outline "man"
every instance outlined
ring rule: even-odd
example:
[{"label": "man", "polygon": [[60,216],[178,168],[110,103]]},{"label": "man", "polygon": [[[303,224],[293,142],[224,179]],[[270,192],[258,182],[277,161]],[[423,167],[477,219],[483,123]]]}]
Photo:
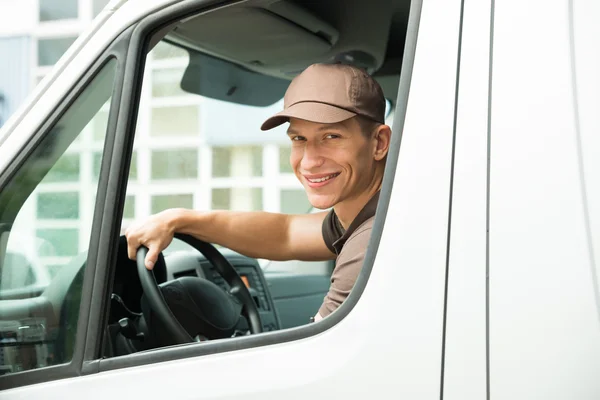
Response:
[{"label": "man", "polygon": [[290,162],[295,174],[305,188],[310,204],[319,209],[334,208],[330,211],[305,215],[291,215],[262,212],[242,212],[220,211],[204,212],[182,209],[166,210],[128,228],[126,232],[129,258],[134,260],[139,246],[144,244],[149,250],[145,261],[147,268],[152,269],[159,253],[169,245],[175,232],[189,234],[207,242],[218,244],[250,257],[274,260],[323,260],[336,258],[336,265],[332,275],[330,289],[316,315],[315,321],[328,316],[343,302],[350,292],[361,269],[371,232],[391,136],[390,127],[384,124],[385,102],[383,93],[377,82],[360,69],[340,64],[313,64],[294,79],[287,90],[284,99],[284,110],[265,121],[261,128],[266,131],[289,121],[288,135],[292,143]]}]

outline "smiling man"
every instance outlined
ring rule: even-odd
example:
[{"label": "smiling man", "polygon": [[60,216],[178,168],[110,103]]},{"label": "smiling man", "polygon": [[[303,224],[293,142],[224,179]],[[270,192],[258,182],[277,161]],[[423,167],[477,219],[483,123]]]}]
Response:
[{"label": "smiling man", "polygon": [[315,317],[316,321],[334,312],[349,294],[361,269],[371,233],[392,130],[384,122],[386,101],[378,83],[362,70],[342,64],[313,64],[291,82],[284,99],[284,110],[265,121],[261,128],[266,131],[289,121],[288,135],[292,143],[290,162],[296,176],[305,188],[310,204],[319,209],[333,209],[323,212],[305,215],[292,215],[261,212],[243,212],[221,211],[203,212],[184,209],[169,209],[127,228],[128,254],[133,261],[140,245],[144,245],[149,249],[146,259],[146,267],[152,269],[159,253],[169,245],[175,232],[190,234],[204,241],[218,244],[250,257],[274,260],[303,260],[308,261],[337,259],[329,291]]}]

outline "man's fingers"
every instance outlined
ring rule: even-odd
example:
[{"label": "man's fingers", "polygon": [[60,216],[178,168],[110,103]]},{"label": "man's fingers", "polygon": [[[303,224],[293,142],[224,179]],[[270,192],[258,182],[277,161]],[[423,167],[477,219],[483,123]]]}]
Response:
[{"label": "man's fingers", "polygon": [[136,256],[138,247],[139,247],[139,244],[136,240],[135,243],[132,239],[128,238],[127,237],[128,249],[127,247],[128,254],[128,258],[132,260],[136,260]]},{"label": "man's fingers", "polygon": [[137,253],[140,246],[144,245],[149,248],[148,252],[145,258],[145,265],[147,269],[152,270],[158,258],[160,251],[156,245],[146,245],[137,240],[132,239],[128,237],[128,246],[127,250],[129,259],[133,260],[137,260]]},{"label": "man's fingers", "polygon": [[148,270],[152,270],[158,258],[158,256],[160,252],[157,248],[156,246],[151,246],[146,256],[145,261],[145,265]]}]

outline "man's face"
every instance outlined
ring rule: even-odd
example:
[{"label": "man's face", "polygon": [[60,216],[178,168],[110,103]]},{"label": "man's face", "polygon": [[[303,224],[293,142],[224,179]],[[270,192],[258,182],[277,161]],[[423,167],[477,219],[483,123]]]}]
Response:
[{"label": "man's face", "polygon": [[291,165],[297,177],[304,186],[310,203],[316,208],[325,209],[333,206],[347,199],[352,199],[366,190],[373,181],[376,164],[373,154],[376,146],[374,141],[367,138],[361,131],[360,126],[355,118],[334,124],[322,124],[291,118],[288,134],[292,142],[292,149],[290,159]]}]

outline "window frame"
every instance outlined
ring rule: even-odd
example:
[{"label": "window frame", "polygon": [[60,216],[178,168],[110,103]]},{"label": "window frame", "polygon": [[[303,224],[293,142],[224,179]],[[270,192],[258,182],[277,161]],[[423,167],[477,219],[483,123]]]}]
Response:
[{"label": "window frame", "polygon": [[[88,356],[86,350],[91,335],[90,331],[92,316],[99,313],[96,306],[99,301],[93,297],[98,273],[107,269],[103,260],[98,257],[98,244],[101,233],[102,211],[106,206],[107,179],[100,176],[94,208],[94,213],[85,272],[72,360],[67,363],[0,376],[0,390],[78,376],[88,373],[85,362]],[[120,102],[121,91],[117,89],[122,85],[124,75],[123,66],[132,28],[120,34],[111,44],[103,54],[91,63],[90,67],[64,98],[54,109],[32,135],[27,143],[4,171],[0,171],[0,192],[4,190],[18,172],[26,163],[34,152],[52,130],[55,125],[86,90],[101,70],[112,60],[116,61],[111,103],[103,153],[103,169],[107,169],[104,164],[110,163],[110,148],[115,136],[116,113]],[[36,182],[21,194],[23,203],[40,182]],[[13,219],[19,211],[15,210]]]},{"label": "window frame", "polygon": [[[101,359],[90,363],[96,372],[102,372],[187,358],[283,343],[297,340],[316,335],[332,327],[346,317],[358,301],[364,290],[373,265],[382,233],[395,174],[406,111],[416,49],[417,35],[421,14],[422,0],[411,0],[403,63],[395,109],[393,135],[385,171],[378,210],[374,225],[373,232],[362,270],[351,294],[335,313],[317,324],[309,324],[290,331],[273,332],[268,335],[252,335],[229,340],[179,346],[174,346],[111,358]],[[194,0],[189,2],[179,3],[165,8],[141,20],[134,30],[128,54],[125,81],[128,85],[123,85],[117,132],[121,147],[115,147],[112,166],[111,179],[115,178],[115,186],[109,187],[120,194],[119,207],[115,207],[104,215],[103,224],[115,226],[119,225],[127,181],[128,161],[132,151],[142,84],[146,65],[145,61],[149,42],[156,36],[169,30],[169,25],[191,16],[235,3],[238,1]],[[114,240],[113,238],[103,237],[101,241]],[[101,297],[108,297],[106,291]],[[115,271],[110,271],[109,276],[113,275]],[[114,270],[114,261],[111,265]]]}]

